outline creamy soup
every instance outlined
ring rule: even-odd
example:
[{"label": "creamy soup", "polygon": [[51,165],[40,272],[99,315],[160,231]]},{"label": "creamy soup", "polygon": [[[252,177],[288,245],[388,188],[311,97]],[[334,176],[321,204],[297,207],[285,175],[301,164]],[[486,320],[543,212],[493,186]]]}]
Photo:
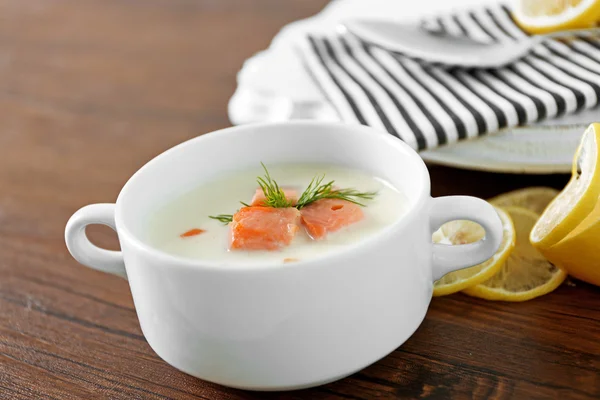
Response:
[{"label": "creamy soup", "polygon": [[[305,225],[301,216],[304,210],[311,210],[310,205],[300,209],[298,223],[290,242],[280,248],[267,250],[232,249],[231,225],[209,217],[224,214],[234,214],[243,206],[240,202],[250,203],[258,188],[257,177],[264,176],[264,170],[259,167],[225,175],[202,185],[163,206],[148,218],[149,223],[147,240],[152,246],[170,254],[193,259],[221,262],[227,264],[273,262],[282,264],[315,257],[346,246],[350,246],[394,223],[404,214],[407,208],[407,200],[403,194],[386,181],[359,170],[324,164],[304,164],[300,165],[268,165],[269,176],[282,187],[294,189],[298,198],[314,177],[325,174],[324,182],[334,181],[334,189],[350,188],[360,192],[377,192],[371,199],[358,199],[364,206],[360,207],[361,219],[339,229],[323,235],[316,240],[306,232],[316,232],[313,225]],[[342,206],[335,203],[330,209],[336,210]],[[290,213],[298,212],[294,208]]]}]

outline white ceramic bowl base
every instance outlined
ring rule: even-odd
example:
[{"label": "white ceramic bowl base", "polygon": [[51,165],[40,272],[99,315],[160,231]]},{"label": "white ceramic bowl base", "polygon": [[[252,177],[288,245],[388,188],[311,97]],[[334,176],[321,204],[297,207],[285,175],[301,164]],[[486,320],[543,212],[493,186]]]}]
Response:
[{"label": "white ceramic bowl base", "polygon": [[[87,206],[76,212],[66,226],[65,239],[70,252],[81,264],[128,278],[142,332],[153,350],[169,364],[196,377],[228,386],[256,390],[289,390],[319,385],[351,374],[384,357],[406,341],[422,322],[431,299],[433,281],[451,271],[483,262],[496,251],[502,239],[502,224],[493,207],[483,200],[462,196],[431,198],[429,174],[421,158],[403,142],[367,127],[307,122],[247,125],[207,134],[174,147],[145,165],[125,185],[115,204],[98,204]],[[144,241],[147,216],[165,202],[222,173],[255,166],[261,161],[270,164],[289,162],[329,162],[364,170],[388,180],[408,197],[409,208],[406,215],[394,224],[354,245],[315,258],[284,265],[233,265],[181,258],[158,251]],[[471,219],[486,228],[486,238],[478,243],[459,246],[432,244],[431,235],[442,224],[453,219]],[[84,231],[88,224],[105,224],[116,229],[121,246],[120,252],[99,249],[89,242]]]}]

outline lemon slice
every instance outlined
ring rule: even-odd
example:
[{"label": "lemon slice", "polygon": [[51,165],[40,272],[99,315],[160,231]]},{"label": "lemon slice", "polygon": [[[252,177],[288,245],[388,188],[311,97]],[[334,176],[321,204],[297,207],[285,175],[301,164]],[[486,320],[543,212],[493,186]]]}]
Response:
[{"label": "lemon slice", "polygon": [[586,28],[593,27],[596,22],[600,20],[600,0],[520,0],[512,13],[515,20],[524,30],[532,34],[541,34],[564,30]]},{"label": "lemon slice", "polygon": [[508,207],[504,209],[510,216],[514,225],[516,237],[516,246],[508,258],[495,275],[480,284],[467,288],[463,292],[471,296],[491,300],[499,300],[516,302],[532,299],[550,292],[557,288],[565,279],[567,275],[563,270],[555,266],[545,259],[543,255],[531,245],[528,239],[531,230],[537,220],[539,215],[532,211],[518,207]]},{"label": "lemon slice", "polygon": [[600,253],[598,248],[598,244],[600,239],[600,199],[591,213],[571,232],[561,241],[547,249],[541,248],[540,250],[545,257],[551,262],[564,269],[571,275],[576,278],[595,285],[600,286]]},{"label": "lemon slice", "polygon": [[583,135],[573,161],[572,176],[568,184],[549,205],[531,232],[530,241],[538,249],[548,248],[563,239],[567,234],[575,229],[587,216],[593,210],[600,195],[600,123],[594,123],[587,128]]},{"label": "lemon slice", "polygon": [[[434,283],[433,296],[441,296],[454,293],[484,281],[494,275],[503,264],[508,257],[515,244],[515,232],[513,224],[508,214],[502,210],[496,209],[503,225],[503,238],[500,247],[493,257],[478,265],[449,273]],[[471,221],[459,220],[449,222],[443,225],[439,230],[434,233],[433,238],[434,243],[455,244],[464,244],[476,242],[484,237],[485,232],[481,226]]]},{"label": "lemon slice", "polygon": [[497,207],[503,207],[516,206],[528,209],[536,213],[541,214],[552,200],[558,195],[559,191],[553,188],[547,187],[528,187],[530,188],[519,189],[499,195],[488,200],[492,204]]}]

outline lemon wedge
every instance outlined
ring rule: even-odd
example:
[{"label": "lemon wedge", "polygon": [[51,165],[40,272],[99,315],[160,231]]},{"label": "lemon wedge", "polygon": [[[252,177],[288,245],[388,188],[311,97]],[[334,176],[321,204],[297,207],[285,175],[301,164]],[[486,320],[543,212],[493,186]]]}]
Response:
[{"label": "lemon wedge", "polygon": [[542,254],[531,245],[528,238],[531,230],[540,215],[532,211],[519,207],[507,207],[503,209],[509,214],[514,224],[516,239],[516,245],[507,260],[491,278],[477,285],[464,289],[463,292],[471,296],[491,300],[498,300],[516,302],[529,300],[553,291],[564,281],[567,275],[564,271],[546,260]]},{"label": "lemon wedge", "polygon": [[[433,296],[442,296],[458,292],[466,288],[482,282],[493,276],[504,263],[508,257],[515,244],[515,230],[511,219],[507,213],[497,208],[503,227],[503,238],[500,247],[493,257],[478,265],[449,273],[434,283]],[[464,244],[476,242],[484,237],[485,232],[481,226],[471,221],[459,220],[446,223],[437,231],[433,235],[433,239],[434,243],[454,244]]]},{"label": "lemon wedge", "polygon": [[543,255],[551,262],[564,269],[571,275],[576,278],[595,285],[600,286],[600,254],[598,246],[600,239],[600,199],[591,213],[571,232],[562,240],[548,249],[540,249]]},{"label": "lemon wedge", "polygon": [[593,27],[600,19],[600,0],[520,0],[516,6],[512,13],[517,24],[525,31],[532,34],[541,34],[564,30],[588,28]]},{"label": "lemon wedge", "polygon": [[568,184],[549,205],[532,230],[530,238],[532,245],[541,250],[548,248],[562,240],[567,234],[575,229],[590,213],[594,208],[600,195],[600,123],[594,123],[587,128],[583,135],[573,161],[572,176]]},{"label": "lemon wedge", "polygon": [[552,200],[558,195],[559,191],[553,188],[547,187],[528,187],[530,188],[519,189],[499,195],[488,200],[493,205],[497,207],[503,207],[516,206],[528,209],[536,213],[541,214]]}]

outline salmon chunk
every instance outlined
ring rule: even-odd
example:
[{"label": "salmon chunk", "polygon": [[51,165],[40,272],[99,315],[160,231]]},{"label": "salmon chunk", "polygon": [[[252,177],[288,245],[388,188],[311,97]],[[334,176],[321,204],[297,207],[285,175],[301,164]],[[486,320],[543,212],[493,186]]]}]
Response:
[{"label": "salmon chunk", "polygon": [[[264,201],[266,198],[262,189],[263,188],[257,188],[255,193],[251,201],[250,206],[264,206]],[[282,188],[287,200],[290,201],[292,206],[295,206],[299,198],[298,193],[295,189],[287,188]]]},{"label": "salmon chunk", "polygon": [[363,219],[364,215],[361,207],[349,201],[338,199],[321,199],[301,209],[301,219],[306,231],[310,237],[316,240],[323,239],[328,233],[337,231],[342,228],[357,222]]},{"label": "salmon chunk", "polygon": [[249,250],[276,250],[289,245],[292,241],[299,228],[300,216],[300,212],[295,208],[277,208],[257,206],[241,208],[233,217],[232,223],[230,225],[230,249]]}]

